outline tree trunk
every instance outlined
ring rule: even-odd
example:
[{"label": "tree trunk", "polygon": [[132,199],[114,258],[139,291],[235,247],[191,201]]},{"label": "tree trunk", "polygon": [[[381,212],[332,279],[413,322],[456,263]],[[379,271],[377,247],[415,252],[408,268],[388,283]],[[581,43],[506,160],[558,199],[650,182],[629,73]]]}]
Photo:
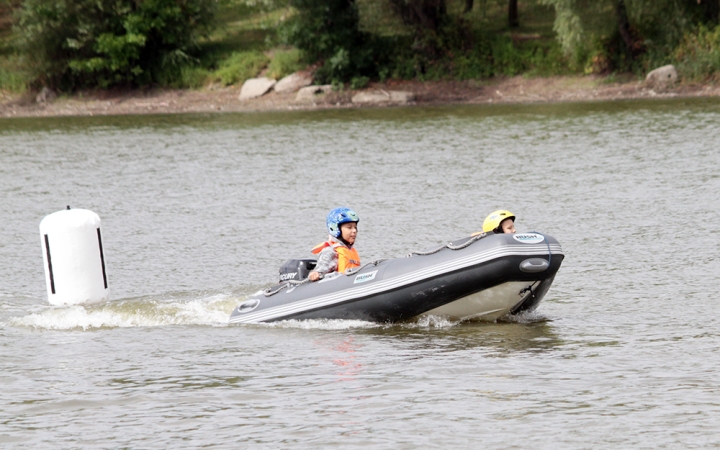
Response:
[{"label": "tree trunk", "polygon": [[717,25],[719,21],[720,17],[720,0],[702,0],[705,16],[706,22],[713,25]]},{"label": "tree trunk", "polygon": [[634,60],[635,56],[635,46],[630,31],[630,27],[624,0],[617,0],[616,5],[616,12],[618,23],[618,31],[626,47],[627,55],[630,60]]},{"label": "tree trunk", "polygon": [[508,21],[511,28],[519,27],[518,8],[518,0],[509,0],[508,7]]},{"label": "tree trunk", "polygon": [[417,0],[408,2],[404,0],[390,0],[390,3],[394,10],[400,17],[404,24],[426,31],[436,32],[447,15],[446,0]]},{"label": "tree trunk", "polygon": [[474,4],[474,0],[465,0],[465,6],[463,12],[465,14],[469,12],[473,9]]},{"label": "tree trunk", "polygon": [[389,0],[390,5],[395,12],[405,25],[411,28],[414,35],[414,41],[412,48],[432,58],[438,57],[442,51],[441,47],[441,42],[438,38],[441,32],[441,26],[447,19],[447,15],[446,0]]}]

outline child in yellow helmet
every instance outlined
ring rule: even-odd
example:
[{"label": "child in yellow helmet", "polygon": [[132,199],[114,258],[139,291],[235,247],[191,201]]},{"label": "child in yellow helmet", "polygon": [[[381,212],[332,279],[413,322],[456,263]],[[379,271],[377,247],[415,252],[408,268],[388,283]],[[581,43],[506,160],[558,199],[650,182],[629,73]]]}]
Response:
[{"label": "child in yellow helmet", "polygon": [[488,215],[483,224],[483,232],[492,232],[496,234],[501,234],[505,233],[512,234],[516,232],[514,225],[515,215],[509,211],[505,210],[497,210]]}]

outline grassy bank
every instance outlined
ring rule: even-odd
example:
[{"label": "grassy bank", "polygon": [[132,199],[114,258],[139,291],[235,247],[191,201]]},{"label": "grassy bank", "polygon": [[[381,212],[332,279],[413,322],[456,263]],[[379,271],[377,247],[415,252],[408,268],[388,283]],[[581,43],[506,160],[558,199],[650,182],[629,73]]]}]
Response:
[{"label": "grassy bank", "polygon": [[12,31],[13,8],[17,6],[17,2],[0,1],[0,90],[4,90],[12,92],[23,92],[29,80],[29,75],[23,67],[19,56],[15,48]]},{"label": "grassy bank", "polygon": [[[240,83],[261,73],[278,78],[307,67],[313,63],[299,50],[287,45],[284,27],[296,12],[288,6],[274,7],[272,3],[225,0],[220,2],[217,11],[217,25],[211,34],[202,38],[192,59],[179,70],[160,77],[160,86],[194,89],[211,86],[227,86]],[[464,19],[478,37],[478,49],[485,53],[474,58],[472,53],[448,55],[442,63],[420,75],[424,80],[485,78],[495,75],[555,75],[570,72],[552,30],[554,15],[552,8],[532,2],[521,4],[520,27],[512,30],[504,24],[506,13],[501,4],[485,1],[482,8],[476,8],[464,15]],[[19,1],[0,3],[0,89],[12,92],[21,92],[32,82],[30,71],[24,66],[12,28],[12,10],[21,6]],[[382,79],[393,78],[411,79],[417,76],[412,58],[406,58],[381,74]],[[369,32],[387,36],[397,32],[391,23],[384,27],[375,25]],[[451,4],[450,14],[461,14],[459,1]],[[487,54],[492,54],[492,63],[487,62]],[[352,87],[362,87],[368,80]]]},{"label": "grassy bank", "polygon": [[[298,50],[281,45],[278,41],[278,26],[293,12],[288,7],[268,9],[261,4],[253,6],[244,1],[222,0],[217,8],[216,25],[210,34],[201,38],[190,56],[179,69],[175,68],[160,75],[156,86],[162,87],[195,89],[210,86],[225,86],[241,83],[248,78],[254,77],[264,70],[277,79],[307,66]],[[32,71],[22,56],[17,35],[13,33],[13,11],[21,6],[19,1],[0,0],[0,90],[16,93],[22,92],[32,84]]]},{"label": "grassy bank", "polygon": [[[204,34],[179,62],[157,69],[150,83],[141,86],[187,89],[215,88],[240,85],[247,79],[261,74],[278,79],[295,71],[310,67],[315,69],[316,82],[336,84],[338,88],[362,88],[370,82],[385,82],[389,80],[439,81],[458,80],[483,80],[521,75],[527,77],[550,77],[568,75],[601,74],[611,79],[634,77],[638,79],[655,66],[668,63],[677,64],[682,81],[717,81],[720,70],[720,27],[703,26],[688,28],[674,47],[654,53],[639,40],[634,62],[629,63],[618,49],[617,33],[605,35],[588,25],[584,50],[569,51],[562,45],[568,41],[558,38],[562,29],[555,0],[527,0],[518,2],[518,22],[510,27],[507,0],[446,0],[446,20],[430,33],[413,27],[388,8],[389,0],[357,0],[357,31],[346,35],[359,42],[345,43],[339,33],[322,27],[320,35],[309,28],[303,31],[302,12],[289,6],[289,0],[220,0],[214,5],[215,23],[208,34]],[[45,83],[38,78],[30,61],[23,57],[18,32],[12,28],[13,14],[22,4],[22,0],[0,0],[0,91],[17,93],[38,88]],[[316,51],[317,42],[327,38],[340,39],[335,48]],[[585,14],[599,14],[608,9],[597,6]],[[305,42],[303,51],[291,45],[292,42]],[[119,85],[123,87],[140,86],[134,81]],[[592,16],[578,18],[594,23]]]}]

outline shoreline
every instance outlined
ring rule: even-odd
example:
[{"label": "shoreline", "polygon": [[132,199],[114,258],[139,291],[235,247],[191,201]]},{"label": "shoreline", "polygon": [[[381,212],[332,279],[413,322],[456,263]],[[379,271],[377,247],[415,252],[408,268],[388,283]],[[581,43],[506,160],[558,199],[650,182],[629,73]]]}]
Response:
[{"label": "shoreline", "polygon": [[720,84],[680,84],[665,90],[656,90],[639,81],[609,81],[607,77],[587,76],[571,76],[540,78],[518,77],[478,81],[391,81],[383,83],[372,83],[363,90],[345,90],[320,96],[312,101],[295,101],[296,93],[277,93],[272,91],[260,97],[239,101],[240,86],[232,86],[218,89],[184,90],[167,89],[87,91],[38,102],[35,94],[12,94],[0,93],[0,118],[166,114],[236,112],[260,112],[352,108],[380,108],[398,104],[383,103],[357,104],[350,100],[355,93],[366,91],[404,91],[413,93],[414,101],[404,105],[428,106],[441,105],[566,103],[572,102],[712,97],[720,97]]}]

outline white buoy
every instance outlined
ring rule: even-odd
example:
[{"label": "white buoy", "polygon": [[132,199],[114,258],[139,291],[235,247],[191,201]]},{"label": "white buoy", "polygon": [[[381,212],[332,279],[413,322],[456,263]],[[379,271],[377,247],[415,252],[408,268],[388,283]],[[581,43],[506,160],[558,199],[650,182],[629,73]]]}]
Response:
[{"label": "white buoy", "polygon": [[98,215],[91,211],[83,209],[72,209],[68,206],[66,210],[59,211],[46,216],[39,225],[49,304],[66,305],[89,304],[107,301],[109,292],[108,287],[101,233],[101,221]]}]

